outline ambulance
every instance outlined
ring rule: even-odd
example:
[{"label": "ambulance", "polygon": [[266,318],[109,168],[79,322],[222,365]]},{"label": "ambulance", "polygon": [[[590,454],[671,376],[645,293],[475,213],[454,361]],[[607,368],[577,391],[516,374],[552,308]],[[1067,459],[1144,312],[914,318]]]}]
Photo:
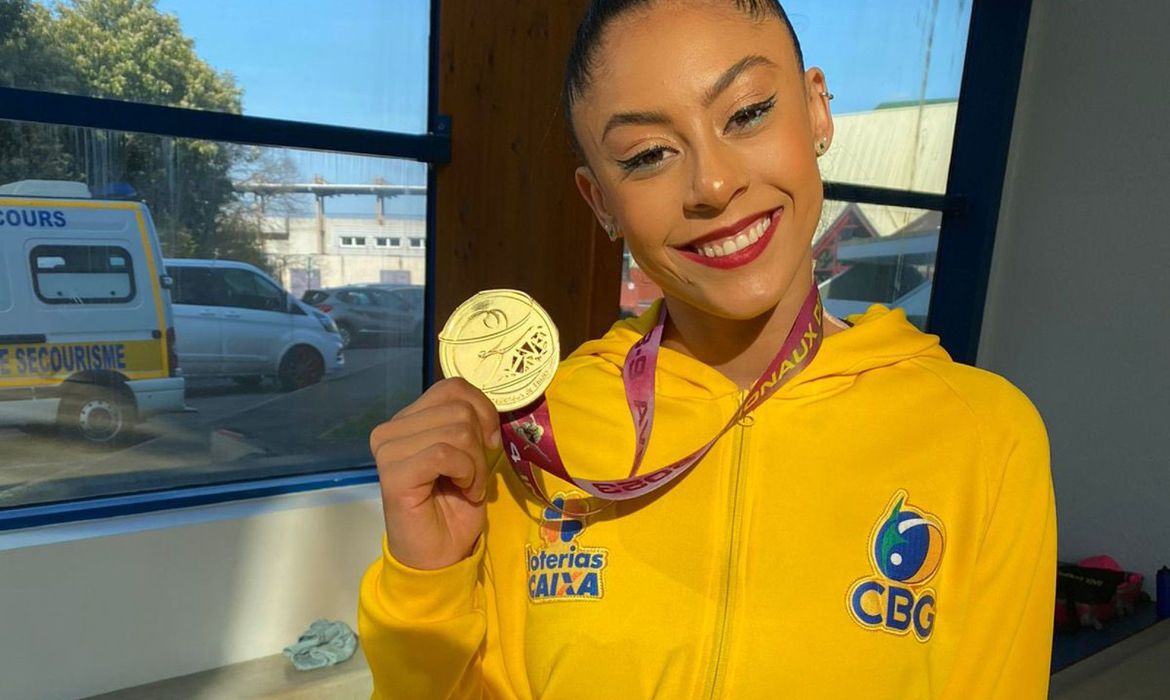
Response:
[{"label": "ambulance", "polygon": [[47,181],[24,181],[0,186],[0,427],[55,426],[90,443],[116,444],[129,435],[136,423],[158,413],[184,410],[185,381],[178,366],[168,278],[150,214],[141,202],[91,200],[85,184]]}]

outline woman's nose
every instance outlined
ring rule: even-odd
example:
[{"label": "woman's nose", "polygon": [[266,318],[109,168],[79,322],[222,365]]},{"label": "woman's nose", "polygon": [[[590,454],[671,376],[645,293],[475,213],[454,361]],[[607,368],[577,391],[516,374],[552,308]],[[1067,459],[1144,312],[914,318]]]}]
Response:
[{"label": "woman's nose", "polygon": [[687,210],[696,214],[711,215],[721,212],[747,187],[748,177],[746,172],[733,149],[716,143],[702,145],[693,149],[691,184],[689,195],[686,202]]}]

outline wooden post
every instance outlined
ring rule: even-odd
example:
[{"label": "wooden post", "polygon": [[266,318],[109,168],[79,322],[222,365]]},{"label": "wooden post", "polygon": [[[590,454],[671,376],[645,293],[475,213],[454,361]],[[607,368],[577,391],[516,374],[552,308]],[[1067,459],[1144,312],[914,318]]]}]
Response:
[{"label": "wooden post", "polygon": [[452,161],[437,172],[436,279],[436,328],[465,299],[481,289],[508,287],[531,293],[549,312],[560,331],[564,354],[605,331],[618,317],[622,246],[607,241],[576,189],[572,175],[578,163],[565,129],[559,100],[565,59],[586,2],[582,0],[485,2],[481,0],[444,0],[441,8],[440,111],[452,118]]}]

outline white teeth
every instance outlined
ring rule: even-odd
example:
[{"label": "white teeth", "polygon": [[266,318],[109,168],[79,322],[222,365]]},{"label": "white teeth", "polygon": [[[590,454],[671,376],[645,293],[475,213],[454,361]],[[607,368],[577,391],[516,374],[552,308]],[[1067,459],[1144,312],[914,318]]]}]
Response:
[{"label": "white teeth", "polygon": [[705,244],[697,248],[697,252],[701,255],[709,258],[726,256],[746,248],[759,241],[771,223],[771,216],[769,215],[758,221],[753,225],[736,236],[713,243]]}]

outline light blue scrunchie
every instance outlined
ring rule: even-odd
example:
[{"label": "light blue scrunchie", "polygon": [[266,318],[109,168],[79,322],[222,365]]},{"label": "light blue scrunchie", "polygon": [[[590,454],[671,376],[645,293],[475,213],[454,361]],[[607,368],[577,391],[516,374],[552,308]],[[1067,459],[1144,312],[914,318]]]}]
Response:
[{"label": "light blue scrunchie", "polygon": [[297,642],[283,650],[284,655],[291,660],[296,669],[303,671],[315,669],[337,664],[350,658],[356,650],[357,638],[352,629],[343,622],[320,619],[311,623],[309,629],[299,637]]}]

